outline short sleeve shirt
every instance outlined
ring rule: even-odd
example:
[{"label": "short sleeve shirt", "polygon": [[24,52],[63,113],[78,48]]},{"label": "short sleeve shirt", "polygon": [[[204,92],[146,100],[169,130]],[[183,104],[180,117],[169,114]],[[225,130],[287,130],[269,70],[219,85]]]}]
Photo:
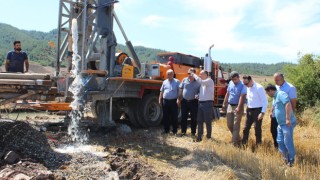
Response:
[{"label": "short sleeve shirt", "polygon": [[8,71],[11,72],[24,72],[24,61],[28,58],[26,53],[22,51],[18,53],[14,52],[16,51],[12,51],[7,54],[7,59],[9,60],[9,64]]},{"label": "short sleeve shirt", "polygon": [[188,100],[192,100],[195,99],[195,95],[199,94],[199,90],[201,85],[200,84],[200,83],[195,80],[194,81],[190,81],[188,77],[187,77],[183,79],[179,87],[181,89],[183,89],[182,94],[184,99]]},{"label": "short sleeve shirt", "polygon": [[246,94],[247,94],[247,89],[240,80],[237,84],[232,83],[234,82],[232,81],[230,81],[228,85],[227,91],[229,94],[228,103],[231,104],[238,104],[239,100],[241,95]]},{"label": "short sleeve shirt", "polygon": [[178,97],[179,89],[180,81],[174,78],[173,78],[171,82],[168,79],[164,80],[160,89],[160,90],[163,94],[163,98],[166,99],[170,100],[175,99],[179,98]]},{"label": "short sleeve shirt", "polygon": [[[274,96],[273,101],[274,110],[275,116],[279,125],[285,125],[286,123],[286,111],[285,107],[287,103],[290,103],[290,101],[289,97],[287,93],[283,91],[277,91]],[[296,119],[294,115],[293,111],[291,111],[290,118],[290,120],[292,124],[296,124]]]}]

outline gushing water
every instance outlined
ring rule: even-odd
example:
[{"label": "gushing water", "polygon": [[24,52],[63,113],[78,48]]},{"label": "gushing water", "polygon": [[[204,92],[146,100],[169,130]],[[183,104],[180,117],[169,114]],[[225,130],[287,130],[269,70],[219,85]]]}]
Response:
[{"label": "gushing water", "polygon": [[73,100],[71,104],[69,105],[73,108],[72,109],[70,116],[71,116],[71,120],[68,129],[68,134],[71,135],[72,141],[79,143],[84,143],[88,140],[87,133],[83,130],[81,130],[80,125],[80,121],[82,117],[82,112],[84,108],[85,100],[84,102],[83,96],[85,92],[84,79],[81,74],[81,56],[79,56],[78,51],[78,30],[77,19],[73,19],[72,22],[72,36],[73,44],[72,48],[73,52],[72,61],[72,68],[71,75],[74,79],[68,90],[73,94]]}]

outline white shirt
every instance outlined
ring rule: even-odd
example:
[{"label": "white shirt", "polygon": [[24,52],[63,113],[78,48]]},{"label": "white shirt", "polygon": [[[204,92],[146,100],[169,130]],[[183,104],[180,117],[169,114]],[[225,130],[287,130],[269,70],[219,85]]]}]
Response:
[{"label": "white shirt", "polygon": [[199,94],[199,101],[214,101],[214,84],[213,80],[209,77],[207,79],[203,80],[201,78],[194,74],[194,76],[195,80],[201,84]]},{"label": "white shirt", "polygon": [[254,83],[252,87],[247,87],[247,104],[248,108],[257,108],[262,107],[261,113],[262,111],[264,114],[267,108],[268,102],[266,94],[263,86],[255,82]]}]

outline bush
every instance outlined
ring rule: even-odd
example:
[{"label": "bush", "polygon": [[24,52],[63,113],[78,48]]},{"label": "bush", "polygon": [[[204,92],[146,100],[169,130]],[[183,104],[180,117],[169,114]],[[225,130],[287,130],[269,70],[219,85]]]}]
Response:
[{"label": "bush", "polygon": [[320,99],[320,59],[314,55],[310,54],[306,54],[300,58],[299,62],[300,63],[296,66],[289,65],[285,67],[286,80],[287,79],[290,83],[294,84],[297,89],[297,106],[298,110],[302,110],[307,107],[311,107],[316,105],[317,101],[319,101]]}]

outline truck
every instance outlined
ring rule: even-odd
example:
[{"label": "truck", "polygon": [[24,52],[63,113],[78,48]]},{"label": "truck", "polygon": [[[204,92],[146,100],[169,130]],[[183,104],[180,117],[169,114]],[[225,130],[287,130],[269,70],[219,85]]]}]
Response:
[{"label": "truck", "polygon": [[[174,65],[174,69],[177,77],[180,81],[187,76],[187,70],[192,67],[196,69],[198,74],[205,64],[202,58],[176,52],[169,52],[159,53],[153,63],[141,63],[136,53],[132,44],[128,39],[114,9],[114,4],[119,2],[116,0],[60,0],[59,11],[58,26],[57,47],[55,63],[55,71],[53,75],[49,77],[46,75],[28,76],[8,73],[4,74],[0,74],[0,97],[5,100],[0,102],[0,105],[15,101],[18,99],[38,99],[46,101],[57,100],[64,103],[62,108],[66,108],[65,103],[69,103],[72,99],[72,94],[68,90],[71,84],[75,79],[72,75],[72,69],[78,65],[79,71],[85,82],[81,94],[82,101],[90,104],[92,114],[95,118],[95,126],[104,127],[115,125],[114,120],[123,116],[130,120],[132,125],[145,128],[159,125],[162,120],[162,108],[158,102],[158,98],[163,80],[166,80],[166,71],[171,67],[166,65],[169,57],[173,56],[175,60]],[[227,84],[223,76],[222,70],[218,62],[211,60],[212,66],[212,73],[210,74],[215,83],[215,95],[214,107],[218,113],[218,108],[222,106]],[[114,32],[114,24],[117,24],[125,40],[130,56],[126,53],[122,52],[116,52],[117,41]],[[81,60],[78,64],[70,64],[73,57],[75,45]],[[62,71],[61,64],[64,61],[70,62],[66,72]],[[78,35],[78,42],[73,42],[72,36]],[[72,27],[76,22],[76,28]]]}]

